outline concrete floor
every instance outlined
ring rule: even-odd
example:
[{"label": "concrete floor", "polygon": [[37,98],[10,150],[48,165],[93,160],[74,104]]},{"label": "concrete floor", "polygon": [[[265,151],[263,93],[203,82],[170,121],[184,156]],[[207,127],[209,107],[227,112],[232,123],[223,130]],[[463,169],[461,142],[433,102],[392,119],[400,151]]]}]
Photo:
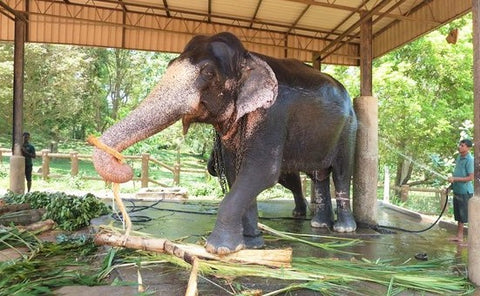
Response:
[{"label": "concrete floor", "polygon": [[[289,232],[360,238],[364,243],[341,250],[357,253],[356,259],[366,258],[370,260],[387,259],[400,263],[410,260],[415,260],[415,254],[426,253],[429,259],[448,258],[456,258],[461,264],[467,261],[467,248],[448,241],[448,237],[455,233],[448,229],[455,229],[454,225],[444,222],[428,231],[420,233],[412,233],[384,228],[379,232],[365,227],[351,234],[331,233],[325,230],[317,230],[310,228],[309,219],[300,220],[292,219],[290,214],[293,207],[293,200],[273,200],[259,203],[260,222],[275,229]],[[217,206],[210,201],[178,202],[162,202],[155,204],[150,201],[136,201],[135,206],[154,206],[147,209],[130,214],[132,220],[152,219],[145,222],[134,222],[135,230],[152,234],[157,237],[173,240],[187,237],[186,242],[197,242],[213,228]],[[184,295],[187,285],[190,272],[168,264],[160,264],[141,270],[143,282],[154,295]],[[378,224],[413,230],[425,229],[432,222],[414,213],[400,211],[396,208],[379,203]],[[107,294],[108,295],[137,295],[137,287],[132,286],[114,287],[65,287],[57,291],[57,295],[86,296]],[[284,241],[277,242],[267,241],[267,248],[293,247],[293,256],[304,257],[336,257],[350,260],[353,255],[328,252],[296,243],[292,244]],[[241,286],[260,289],[264,292],[274,291],[286,286],[284,282],[278,280],[251,278],[241,280]],[[212,279],[219,285],[214,285],[210,281],[200,278],[198,282],[199,295],[230,295],[224,281]],[[137,282],[137,272],[136,268],[120,268],[111,277],[122,282]],[[323,295],[309,290],[300,290],[286,295]],[[98,224],[109,224],[110,217],[94,222]],[[383,291],[377,291],[371,295],[382,295]],[[126,206],[133,205],[125,201]],[[120,227],[120,222],[115,223]]]}]

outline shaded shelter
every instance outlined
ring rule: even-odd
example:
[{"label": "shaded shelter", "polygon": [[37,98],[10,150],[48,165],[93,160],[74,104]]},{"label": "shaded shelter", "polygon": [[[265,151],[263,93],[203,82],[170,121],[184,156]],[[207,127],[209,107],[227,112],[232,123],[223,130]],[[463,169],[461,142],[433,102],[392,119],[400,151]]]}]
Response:
[{"label": "shaded shelter", "polygon": [[[213,0],[184,1],[180,0],[126,0],[1,0],[0,5],[0,40],[15,41],[14,72],[14,93],[13,156],[11,160],[11,189],[15,192],[24,192],[22,167],[23,159],[20,152],[21,136],[23,129],[23,42],[53,43],[170,52],[181,52],[184,46],[194,35],[203,34],[209,35],[226,30],[237,35],[249,50],[280,58],[294,58],[311,63],[318,69],[322,63],[340,65],[359,66],[361,71],[360,96],[354,100],[361,127],[358,136],[356,167],[354,179],[354,213],[358,221],[368,223],[376,221],[375,205],[378,164],[378,129],[377,100],[372,93],[372,60],[385,54],[473,10],[474,21],[475,83],[475,106],[480,105],[478,57],[478,12],[479,0],[430,0],[426,1],[410,0],[318,0],[247,0],[243,1]],[[475,191],[480,193],[480,171],[475,171]],[[479,111],[475,108],[475,127],[480,125]],[[480,130],[475,128],[475,142],[480,144]],[[480,151],[475,151],[475,164],[478,169]],[[480,283],[480,272],[473,272],[476,276],[475,283]],[[479,214],[475,213],[470,217],[477,222]],[[478,238],[469,244],[480,245]]]}]

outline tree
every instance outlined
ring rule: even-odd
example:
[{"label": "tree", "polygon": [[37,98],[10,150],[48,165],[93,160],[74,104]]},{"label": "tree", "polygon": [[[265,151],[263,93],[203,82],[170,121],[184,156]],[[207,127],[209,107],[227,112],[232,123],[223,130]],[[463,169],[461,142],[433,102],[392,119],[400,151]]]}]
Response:
[{"label": "tree", "polygon": [[[459,129],[465,121],[473,118],[473,107],[471,21],[471,16],[466,16],[460,20],[415,41],[379,59],[374,62],[374,91],[379,100],[379,122],[380,164],[396,168],[396,185],[409,184],[423,184],[438,181],[436,170],[447,172],[448,168],[438,166],[438,159],[445,159],[451,156],[458,140]],[[451,27],[459,27],[461,36],[457,44],[453,45],[447,43],[444,38]],[[436,169],[425,170],[425,166]],[[416,182],[409,182],[413,177]]]},{"label": "tree", "polygon": [[13,103],[13,43],[5,43],[1,42],[0,45],[0,134],[11,135]]},{"label": "tree", "polygon": [[57,140],[65,135],[65,131],[69,131],[71,126],[75,123],[76,115],[83,107],[83,98],[87,80],[85,74],[85,70],[89,62],[89,58],[71,46],[65,46],[38,44],[27,44],[25,52],[25,74],[24,97],[24,129],[33,130],[47,138]]}]

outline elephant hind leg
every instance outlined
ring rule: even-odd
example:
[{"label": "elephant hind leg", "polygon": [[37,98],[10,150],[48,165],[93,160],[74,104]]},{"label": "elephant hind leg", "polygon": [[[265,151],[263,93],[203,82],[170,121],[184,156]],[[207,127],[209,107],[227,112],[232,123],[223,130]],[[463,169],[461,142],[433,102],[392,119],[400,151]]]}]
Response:
[{"label": "elephant hind leg", "polygon": [[[344,149],[339,149],[339,153],[332,167],[333,173],[333,180],[335,187],[335,191],[337,207],[337,220],[334,226],[334,231],[339,232],[352,232],[356,230],[357,226],[351,210],[350,191],[350,186],[353,169],[353,163],[354,145],[343,144]],[[354,138],[354,134],[351,133],[350,138]],[[344,139],[348,139],[349,137],[345,135]]]},{"label": "elephant hind leg", "polygon": [[306,217],[307,203],[303,195],[301,181],[300,176],[298,172],[295,173],[282,173],[279,179],[279,183],[283,186],[291,191],[294,197],[295,207],[292,212],[293,217]]},{"label": "elephant hind leg", "polygon": [[352,232],[356,230],[357,226],[354,218],[350,208],[350,200],[346,192],[336,192],[337,210],[337,220],[334,225],[333,229],[337,232]]},{"label": "elephant hind leg", "polygon": [[311,226],[317,228],[330,228],[333,224],[333,214],[331,202],[330,187],[330,179],[329,181],[330,169],[327,170],[317,171],[310,175],[309,175],[312,180],[314,184],[314,197],[313,201],[314,209],[314,216],[311,221]]}]

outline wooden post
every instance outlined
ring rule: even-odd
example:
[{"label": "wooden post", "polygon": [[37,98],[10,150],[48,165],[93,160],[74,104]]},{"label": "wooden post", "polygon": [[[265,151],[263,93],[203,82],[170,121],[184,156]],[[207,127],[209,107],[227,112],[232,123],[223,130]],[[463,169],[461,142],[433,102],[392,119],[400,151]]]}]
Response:
[{"label": "wooden post", "polygon": [[49,150],[48,149],[44,149],[41,151],[42,155],[42,178],[43,180],[47,180],[49,175],[49,166],[50,158],[48,154],[49,154]]},{"label": "wooden post", "polygon": [[181,171],[180,163],[176,162],[178,163],[175,163],[174,168],[174,185],[178,186],[180,183],[180,169]]},{"label": "wooden post", "polygon": [[384,169],[384,188],[383,197],[383,201],[389,203],[390,185],[390,177],[389,170],[387,166],[385,166]]},{"label": "wooden post", "polygon": [[474,104],[474,160],[474,196],[469,200],[468,241],[468,275],[470,280],[478,286],[480,286],[480,20],[480,0],[472,0],[473,37],[473,50]]},{"label": "wooden post", "polygon": [[406,201],[408,200],[409,192],[409,185],[404,185],[406,184],[402,185],[401,186],[401,192],[400,197],[401,201],[405,202]]},{"label": "wooden post", "polygon": [[25,192],[25,161],[21,151],[21,147],[23,144],[23,102],[24,94],[23,90],[24,82],[24,46],[26,38],[26,21],[23,15],[19,14],[15,16],[14,56],[14,65],[13,70],[14,74],[13,81],[13,121],[12,144],[12,155],[10,159],[10,190],[15,193],[22,194]]},{"label": "wooden post", "polygon": [[148,187],[149,173],[149,160],[150,154],[146,153],[143,153],[142,156],[141,176],[141,186],[142,188],[146,188]]},{"label": "wooden post", "polygon": [[319,54],[318,53],[314,53],[312,56],[312,67],[317,70],[321,71],[321,58]]},{"label": "wooden post", "polygon": [[77,176],[79,171],[79,165],[78,152],[72,151],[74,152],[70,152],[71,166],[71,176]]},{"label": "wooden post", "polygon": [[[446,191],[440,191],[440,210],[443,209],[444,204],[447,202],[448,196],[447,197]],[[449,211],[448,210],[448,202],[445,208],[445,212]]]},{"label": "wooden post", "polygon": [[[372,20],[371,18],[361,24],[360,29],[360,92],[361,96],[372,96],[372,72],[373,52],[372,39],[373,41],[372,28]],[[366,15],[366,12],[362,13]]]},{"label": "wooden post", "polygon": [[354,103],[355,110],[358,120],[358,128],[356,140],[355,166],[353,180],[353,212],[357,222],[368,224],[376,224],[377,208],[378,155],[378,99],[372,96],[372,19],[371,18],[361,24],[360,31],[360,72],[361,74],[360,97],[355,98]]}]

